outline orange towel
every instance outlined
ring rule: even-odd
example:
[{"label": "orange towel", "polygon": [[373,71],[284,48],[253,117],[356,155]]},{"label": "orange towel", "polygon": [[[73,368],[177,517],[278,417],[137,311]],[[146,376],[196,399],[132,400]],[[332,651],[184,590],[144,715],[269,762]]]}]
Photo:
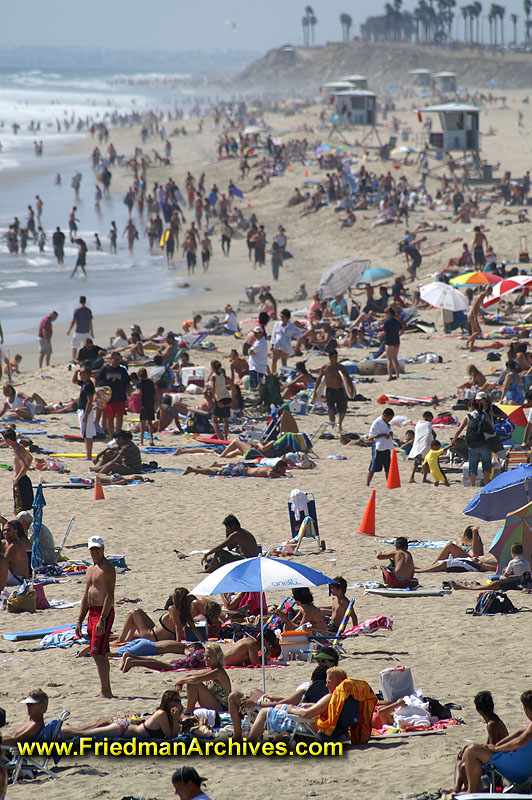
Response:
[{"label": "orange towel", "polygon": [[350,696],[359,701],[360,707],[359,733],[354,742],[352,736],[352,744],[366,743],[370,739],[372,724],[372,717],[377,698],[374,692],[365,680],[346,679],[334,689],[327,712],[323,713],[317,720],[317,730],[327,736],[331,736],[335,728],[345,701]]}]

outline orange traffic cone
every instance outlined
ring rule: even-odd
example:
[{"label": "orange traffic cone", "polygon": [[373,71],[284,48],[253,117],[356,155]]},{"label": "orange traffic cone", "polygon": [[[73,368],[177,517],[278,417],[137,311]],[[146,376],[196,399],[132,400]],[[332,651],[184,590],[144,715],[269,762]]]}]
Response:
[{"label": "orange traffic cone", "polygon": [[94,489],[94,500],[103,500],[105,499],[102,485],[98,477],[95,478]]},{"label": "orange traffic cone", "polygon": [[373,490],[369,501],[367,505],[359,528],[358,533],[375,536],[375,517],[376,495],[376,490]]},{"label": "orange traffic cone", "polygon": [[391,459],[387,482],[386,487],[390,489],[400,488],[401,485],[400,480],[397,457],[397,454],[395,450],[392,450],[391,455]]}]

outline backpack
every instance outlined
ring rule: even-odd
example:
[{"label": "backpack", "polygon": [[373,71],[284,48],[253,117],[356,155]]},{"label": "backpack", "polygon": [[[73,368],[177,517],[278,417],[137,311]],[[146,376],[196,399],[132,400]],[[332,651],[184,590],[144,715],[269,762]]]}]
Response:
[{"label": "backpack", "polygon": [[484,431],[483,433],[484,425],[484,414],[477,414],[477,416],[468,415],[468,422],[464,438],[465,442],[468,447],[479,447],[485,445]]},{"label": "backpack", "polygon": [[519,611],[515,606],[507,594],[502,593],[495,591],[484,591],[479,594],[474,609],[467,609],[466,613],[471,613],[473,616],[516,613]]}]

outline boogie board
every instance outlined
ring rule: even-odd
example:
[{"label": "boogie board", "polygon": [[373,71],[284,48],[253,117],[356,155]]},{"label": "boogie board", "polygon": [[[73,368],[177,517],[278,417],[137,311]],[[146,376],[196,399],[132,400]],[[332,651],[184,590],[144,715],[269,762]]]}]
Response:
[{"label": "boogie board", "polygon": [[371,588],[365,590],[365,594],[373,594],[390,597],[420,597],[441,596],[452,593],[443,589],[418,589],[412,590],[397,588],[386,588]]},{"label": "boogie board", "polygon": [[20,641],[38,639],[43,637],[49,634],[65,632],[75,628],[75,623],[68,625],[59,625],[42,629],[23,632],[7,633],[2,634],[2,638],[11,641]]}]

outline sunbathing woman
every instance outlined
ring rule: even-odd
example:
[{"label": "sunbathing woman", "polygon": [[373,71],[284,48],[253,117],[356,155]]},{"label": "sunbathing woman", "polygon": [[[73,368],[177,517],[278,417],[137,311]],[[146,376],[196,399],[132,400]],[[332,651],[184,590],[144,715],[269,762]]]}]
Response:
[{"label": "sunbathing woman", "polygon": [[446,571],[442,568],[438,569],[435,568],[448,559],[467,559],[473,557],[482,557],[484,554],[484,546],[479,534],[479,526],[467,526],[461,536],[457,538],[456,542],[449,542],[440,552],[429,567],[422,569],[415,568],[415,572]]},{"label": "sunbathing woman", "polygon": [[163,692],[159,708],[139,724],[133,724],[126,718],[116,718],[109,723],[83,728],[76,728],[72,726],[62,726],[62,736],[67,739],[78,735],[102,738],[110,737],[123,738],[154,739],[171,739],[177,737],[180,732],[184,709],[178,689]]},{"label": "sunbathing woman", "polygon": [[[487,725],[488,740],[486,745],[495,745],[508,735],[508,731],[504,723],[494,711],[494,704],[491,692],[487,691],[478,692],[474,699],[475,708]],[[455,784],[454,793],[462,792],[467,786],[467,779],[465,765],[463,758],[466,747],[462,747],[457,756],[457,761],[455,769]]]},{"label": "sunbathing woman", "polygon": [[228,698],[231,691],[231,682],[229,676],[224,668],[224,654],[219,644],[208,644],[205,648],[205,663],[208,669],[200,672],[189,674],[178,680],[175,685],[177,691],[186,684],[187,698],[186,713],[193,713],[197,702],[200,707],[212,709],[218,712],[228,709]]},{"label": "sunbathing woman", "polygon": [[174,590],[172,598],[172,604],[160,617],[158,623],[154,623],[152,619],[140,607],[128,613],[119,638],[119,642],[126,642],[138,638],[148,639],[155,642],[159,641],[172,640],[180,642],[185,638],[185,627],[189,627],[199,641],[202,638],[194,622],[194,616],[197,609],[195,605],[196,598],[183,587],[179,587]]}]

